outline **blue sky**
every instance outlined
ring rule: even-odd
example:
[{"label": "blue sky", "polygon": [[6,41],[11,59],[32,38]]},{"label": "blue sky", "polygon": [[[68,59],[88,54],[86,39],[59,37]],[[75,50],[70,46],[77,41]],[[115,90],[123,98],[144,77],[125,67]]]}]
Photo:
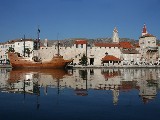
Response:
[{"label": "blue sky", "polygon": [[160,40],[160,0],[0,0],[0,42],[4,42],[13,39],[22,38],[25,33],[26,38],[37,38],[37,32],[38,24],[41,31],[40,36],[41,40],[46,38],[50,40],[59,38],[57,39],[74,38],[91,38],[112,37],[112,32],[115,26],[118,28],[120,38],[129,38],[138,39],[141,34],[142,28],[144,23],[146,23],[148,32],[156,36]]}]

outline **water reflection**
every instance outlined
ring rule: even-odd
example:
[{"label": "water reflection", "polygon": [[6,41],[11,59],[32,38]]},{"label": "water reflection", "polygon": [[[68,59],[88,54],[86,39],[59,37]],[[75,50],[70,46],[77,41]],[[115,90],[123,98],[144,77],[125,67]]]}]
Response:
[{"label": "water reflection", "polygon": [[110,91],[112,91],[113,100],[113,104],[116,105],[118,104],[119,98],[122,92],[126,92],[126,93],[132,90],[138,90],[140,94],[136,94],[142,99],[143,103],[146,103],[150,101],[155,99],[158,92],[160,86],[160,82],[159,77],[160,69],[78,69],[68,70],[40,69],[13,69],[15,70],[7,69],[0,69],[1,74],[0,75],[0,88],[1,92],[16,93],[20,93],[24,94],[24,99],[26,94],[31,94],[39,96],[41,93],[40,88],[42,88],[45,95],[47,95],[48,88],[56,88],[57,90],[57,94],[59,94],[61,90],[68,89],[72,89],[75,94],[75,95],[82,96],[87,96],[90,94],[89,90]]}]

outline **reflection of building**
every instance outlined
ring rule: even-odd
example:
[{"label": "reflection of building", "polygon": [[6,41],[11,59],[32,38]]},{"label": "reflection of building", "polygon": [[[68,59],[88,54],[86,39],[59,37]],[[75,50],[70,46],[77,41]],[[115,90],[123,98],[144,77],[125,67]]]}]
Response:
[{"label": "reflection of building", "polygon": [[19,93],[25,93],[23,92],[31,94],[35,93],[34,92],[34,84],[32,80],[25,80],[23,81],[19,81],[11,83],[9,83],[8,91],[11,92],[13,92],[16,93],[14,92]]},{"label": "reflection of building", "polygon": [[30,70],[26,69],[28,70],[14,70],[9,72],[5,72],[1,69],[1,76],[11,76],[5,80],[4,81],[0,79],[0,85],[1,91],[15,92],[22,93],[30,93],[32,94],[40,92],[38,89],[40,87],[44,88],[44,92],[47,96],[47,89],[48,87],[53,88],[57,88],[57,94],[59,94],[61,90],[64,90],[64,93],[66,88],[72,89],[76,96],[77,95],[82,96],[86,96],[90,94],[89,89],[96,90],[101,90],[105,91],[108,90],[112,91],[113,99],[113,103],[114,105],[118,104],[119,96],[121,92],[119,91],[127,92],[132,90],[135,89],[139,90],[139,94],[142,98],[143,101],[146,102],[155,98],[156,97],[159,80],[159,69],[75,69],[66,71],[64,70]]},{"label": "reflection of building", "polygon": [[141,76],[142,76],[138,81],[138,83],[137,83],[140,88],[138,89],[140,90],[139,95],[141,96],[144,103],[148,102],[150,100],[154,99],[156,97],[158,84],[157,85],[158,73],[156,72],[159,72],[155,69],[145,69],[145,72],[144,70],[142,71],[141,72]]},{"label": "reflection of building", "polygon": [[2,90],[6,88],[7,88],[7,81],[9,78],[9,73],[10,69],[0,69],[0,89]]},{"label": "reflection of building", "polygon": [[156,96],[157,92],[157,88],[155,82],[154,84],[155,80],[147,81],[145,80],[144,82],[142,79],[141,84],[140,91],[139,95],[141,96],[144,103],[146,103],[150,100],[154,99]]}]

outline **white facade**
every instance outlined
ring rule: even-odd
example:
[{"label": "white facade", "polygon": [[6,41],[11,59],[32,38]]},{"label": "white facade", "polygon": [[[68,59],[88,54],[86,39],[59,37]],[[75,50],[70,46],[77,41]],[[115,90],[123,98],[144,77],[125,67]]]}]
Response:
[{"label": "white facade", "polygon": [[[25,44],[25,48],[25,49],[29,49],[31,53],[30,52],[30,56],[33,56],[33,53],[34,41],[29,39],[26,39],[24,43],[24,40],[12,40],[5,43],[1,43],[0,46],[0,62],[1,64],[5,63],[3,64],[7,63],[8,58],[8,54],[7,53],[10,48],[13,48],[15,52],[20,53],[20,56],[24,56],[24,45]],[[25,53],[25,57],[28,57],[28,55],[29,54]]]},{"label": "white facade", "polygon": [[8,43],[4,43],[0,44],[0,64],[4,64],[7,63],[8,56],[7,51],[8,51],[10,47],[15,48],[15,47],[14,43],[10,42],[6,42]]},{"label": "white facade", "polygon": [[[16,52],[20,53],[20,56],[24,56],[24,48],[27,49],[28,48],[32,53],[34,45],[34,41],[32,40],[24,40],[26,41],[22,40],[17,40],[17,42],[16,40],[14,44],[15,48],[14,46],[15,53]],[[27,57],[28,56],[25,52],[25,57]],[[25,48],[24,46],[25,44]]]},{"label": "white facade", "polygon": [[[88,65],[101,65],[101,60],[105,55],[106,52],[111,55],[113,55],[118,58],[120,58],[121,54],[121,52],[119,48],[117,47],[95,47],[97,46],[91,47],[87,47],[87,50],[86,47],[86,43],[85,45],[84,43],[82,48],[82,44],[75,44],[71,47],[60,47],[60,56],[61,54],[64,58],[65,59],[74,59],[73,62],[74,63],[77,65],[79,64],[80,60],[84,53],[85,54],[85,56],[87,51]],[[41,47],[40,52],[42,59],[43,60],[47,60],[51,59],[54,55],[56,55],[58,50],[57,46],[53,45],[55,46],[49,47]],[[46,54],[47,53],[49,54]]]},{"label": "white facade", "polygon": [[122,61],[123,63],[121,64],[126,65],[139,65],[140,61],[140,54],[137,50],[133,49],[134,50],[131,49],[129,50],[122,50],[121,59],[122,60],[124,61]]}]

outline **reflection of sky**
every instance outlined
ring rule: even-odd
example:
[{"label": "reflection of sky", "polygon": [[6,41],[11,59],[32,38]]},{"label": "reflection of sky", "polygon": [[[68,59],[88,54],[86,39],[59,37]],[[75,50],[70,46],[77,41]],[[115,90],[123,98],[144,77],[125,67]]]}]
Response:
[{"label": "reflection of sky", "polygon": [[[32,120],[43,119],[47,120],[51,119],[62,120],[74,119],[79,120],[88,120],[92,118],[93,120],[106,119],[106,120],[110,119],[119,120],[120,118],[124,120],[128,120],[151,119],[158,120],[159,118],[159,107],[160,103],[159,98],[160,100],[160,94],[158,93],[157,99],[144,105],[141,100],[141,99],[138,95],[139,90],[131,90],[128,92],[120,91],[119,100],[117,106],[113,105],[112,96],[112,91],[96,90],[89,89],[88,92],[89,95],[84,97],[78,96],[74,94],[72,89],[65,88],[64,90],[60,91],[60,92],[57,96],[57,88],[48,88],[48,93],[47,95],[43,94],[43,89],[42,87],[40,92],[41,92],[40,96],[26,95],[25,99],[23,98],[23,94],[10,94],[0,93],[0,104],[1,110],[0,108],[1,119],[6,120],[15,119]],[[39,105],[38,109],[37,105]]]}]

